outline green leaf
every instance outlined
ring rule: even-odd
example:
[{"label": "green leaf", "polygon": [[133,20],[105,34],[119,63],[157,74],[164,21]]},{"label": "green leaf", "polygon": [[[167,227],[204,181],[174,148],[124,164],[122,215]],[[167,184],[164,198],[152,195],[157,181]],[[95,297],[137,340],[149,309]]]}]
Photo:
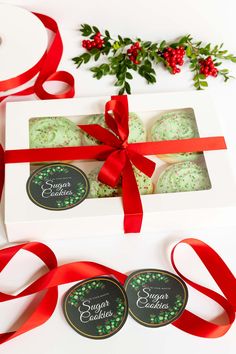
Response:
[{"label": "green leaf", "polygon": [[95,77],[99,80],[103,75],[102,71],[98,71],[96,76]]},{"label": "green leaf", "polygon": [[124,85],[123,84],[123,80],[117,80],[114,85],[119,87],[120,86]]},{"label": "green leaf", "polygon": [[119,91],[119,95],[123,95],[125,91],[125,87],[122,87]]},{"label": "green leaf", "polygon": [[125,89],[128,94],[131,94],[131,89],[130,85],[126,80],[125,85]]},{"label": "green leaf", "polygon": [[143,42],[142,46],[143,48],[147,48],[151,46],[152,42],[148,41],[144,42]]},{"label": "green leaf", "polygon": [[101,52],[99,52],[95,54],[94,59],[96,62],[98,60],[101,54]]},{"label": "green leaf", "polygon": [[150,68],[152,66],[152,62],[151,64],[150,60],[146,59],[144,62],[144,64],[145,66]]},{"label": "green leaf", "polygon": [[88,24],[85,24],[81,25],[81,26],[80,30],[83,36],[87,36],[91,35],[92,31],[92,29]]},{"label": "green leaf", "polygon": [[125,45],[127,45],[132,44],[132,40],[129,38],[124,38],[123,41]]},{"label": "green leaf", "polygon": [[107,75],[109,73],[110,69],[109,65],[104,63],[104,65],[103,63],[100,67],[101,71],[102,69],[103,75]]},{"label": "green leaf", "polygon": [[123,43],[123,39],[119,34],[118,36],[119,42]]},{"label": "green leaf", "polygon": [[192,50],[190,46],[189,45],[186,49],[186,55],[189,57],[191,57],[192,53]]},{"label": "green leaf", "polygon": [[166,42],[164,39],[160,44],[159,46],[160,50],[163,50],[166,46]]},{"label": "green leaf", "polygon": [[132,78],[133,80],[133,77],[131,73],[130,72],[126,72],[126,78],[131,80]]},{"label": "green leaf", "polygon": [[107,30],[105,30],[105,35],[109,38],[111,38],[110,35],[109,31]]},{"label": "green leaf", "polygon": [[103,48],[102,52],[107,55],[108,55],[111,49],[111,47],[107,46],[104,48]]},{"label": "green leaf", "polygon": [[86,63],[90,60],[91,56],[89,53],[84,53],[83,55],[83,59],[84,63]]},{"label": "green leaf", "polygon": [[100,32],[98,28],[95,26],[92,27],[95,33],[96,33]]},{"label": "green leaf", "polygon": [[200,81],[200,86],[205,87],[209,86],[208,85],[207,81]]},{"label": "green leaf", "polygon": [[90,54],[94,55],[95,54],[99,52],[99,49],[95,48],[93,48],[90,50]]},{"label": "green leaf", "polygon": [[93,67],[89,69],[91,70],[89,71],[93,72],[97,72],[98,71],[98,67]]},{"label": "green leaf", "polygon": [[227,73],[225,74],[229,73],[229,70],[228,69],[223,69],[219,71],[222,73]]},{"label": "green leaf", "polygon": [[199,74],[198,76],[200,77],[198,78],[203,80],[207,77],[203,74]]}]

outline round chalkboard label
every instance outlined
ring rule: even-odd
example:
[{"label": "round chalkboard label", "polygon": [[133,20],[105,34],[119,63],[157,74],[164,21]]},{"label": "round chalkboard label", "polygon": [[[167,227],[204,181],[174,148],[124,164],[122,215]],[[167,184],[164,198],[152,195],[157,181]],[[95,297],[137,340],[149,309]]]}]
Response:
[{"label": "round chalkboard label", "polygon": [[38,169],[32,173],[27,182],[27,193],[32,202],[38,206],[50,210],[64,210],[72,208],[81,203],[87,196],[89,192],[89,182],[87,177],[83,171],[72,165],[60,163],[53,163],[55,164],[46,165]]},{"label": "round chalkboard label", "polygon": [[174,321],[180,317],[187,303],[188,293],[186,285],[178,276],[166,271],[153,269],[142,270],[136,271],[129,275],[125,284],[125,288],[129,304],[129,313],[136,321],[145,326],[150,327],[158,327],[166,325]]},{"label": "round chalkboard label", "polygon": [[127,319],[128,311],[127,297],[123,288],[118,281],[112,278],[104,277],[96,277],[80,282],[69,290],[65,296],[63,306],[65,317],[71,327],[81,335],[94,339],[103,339],[111,336],[117,333],[122,327]]}]

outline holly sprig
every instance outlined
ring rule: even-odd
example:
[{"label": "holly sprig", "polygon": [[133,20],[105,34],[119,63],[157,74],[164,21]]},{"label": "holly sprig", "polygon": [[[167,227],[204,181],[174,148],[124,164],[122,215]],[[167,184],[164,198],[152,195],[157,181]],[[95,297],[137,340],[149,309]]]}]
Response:
[{"label": "holly sprig", "polygon": [[[93,77],[99,80],[104,76],[111,75],[115,77],[114,83],[119,89],[119,94],[131,94],[131,81],[135,72],[146,80],[147,84],[154,84],[157,80],[156,68],[161,65],[164,69],[168,70],[172,75],[180,72],[180,68],[184,63],[184,58],[193,74],[193,85],[198,90],[202,90],[208,86],[207,80],[208,76],[222,77],[226,83],[232,76],[227,68],[221,68],[223,61],[230,61],[236,64],[236,56],[223,49],[223,44],[218,45],[206,44],[200,41],[196,41],[189,35],[183,36],[179,40],[171,42],[164,41],[158,42],[145,41],[140,38],[131,39],[131,38],[118,35],[117,38],[112,38],[108,29],[101,33],[98,27],[87,24],[82,24],[79,30],[83,37],[90,38],[82,42],[86,52],[72,59],[78,69],[82,65],[92,61],[96,62],[101,58],[105,59],[102,63],[91,67],[90,70],[93,74]],[[212,58],[212,64],[209,64],[209,69],[206,62],[208,58]],[[182,54],[177,53],[182,50]]]}]

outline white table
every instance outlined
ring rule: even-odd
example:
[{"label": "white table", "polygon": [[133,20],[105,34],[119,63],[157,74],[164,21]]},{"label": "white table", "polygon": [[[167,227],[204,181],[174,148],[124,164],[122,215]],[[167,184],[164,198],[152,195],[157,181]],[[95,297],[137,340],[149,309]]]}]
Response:
[{"label": "white table", "polygon": [[[125,1],[105,0],[87,2],[79,0],[50,0],[41,2],[34,0],[6,0],[2,3],[16,4],[31,10],[44,13],[55,18],[59,23],[64,42],[64,56],[60,67],[73,73],[76,80],[76,96],[92,96],[116,93],[110,77],[96,82],[87,69],[76,70],[70,59],[81,51],[79,34],[76,30],[82,22],[96,25],[102,29],[109,29],[112,33],[143,37],[151,40],[172,39],[190,32],[197,39],[215,43],[224,42],[227,49],[236,54],[235,25],[236,4],[234,0],[213,0],[192,2],[184,0],[164,2],[159,0],[140,1],[136,0]],[[68,326],[63,316],[61,305],[62,296],[70,285],[60,287],[60,299],[53,317],[44,325],[1,346],[4,354],[29,353],[60,354],[70,352],[116,354],[120,352],[142,354],[146,351],[160,351],[164,354],[174,352],[211,354],[224,353],[230,354],[235,352],[235,326],[222,338],[211,340],[197,338],[180,331],[171,325],[157,329],[151,329],[140,326],[130,318],[118,334],[106,340],[100,341],[89,340],[79,335]],[[60,264],[77,260],[90,260],[100,262],[125,272],[141,268],[153,267],[171,270],[167,251],[172,243],[184,237],[193,236],[207,242],[216,249],[235,273],[236,220],[235,227],[217,227],[217,219],[215,228],[190,230],[180,234],[162,233],[157,231],[155,235],[126,236],[114,239],[108,238],[74,240],[69,242],[63,241],[46,243],[55,251]],[[232,167],[236,174],[236,122],[235,109],[236,79],[225,85],[219,80],[211,79],[209,90],[213,97],[227,142]],[[172,76],[162,70],[158,70],[158,84],[154,86],[147,86],[140,77],[134,80],[132,93],[142,93],[192,90],[190,73],[184,69],[182,75]],[[42,264],[25,253],[23,257],[18,257],[13,265],[9,266],[8,271],[0,275],[0,283],[2,291],[13,290],[23,282],[29,280]],[[24,299],[0,305],[0,332],[6,331],[27,306],[29,299]],[[187,249],[181,262],[182,269],[187,268],[187,274],[207,286],[217,289],[214,283],[190,252]],[[222,310],[216,305],[190,289],[190,296],[188,308],[210,320]],[[6,245],[3,227],[0,225],[1,244]],[[236,65],[228,64],[233,71],[236,77]],[[0,114],[4,113],[3,105]]]}]

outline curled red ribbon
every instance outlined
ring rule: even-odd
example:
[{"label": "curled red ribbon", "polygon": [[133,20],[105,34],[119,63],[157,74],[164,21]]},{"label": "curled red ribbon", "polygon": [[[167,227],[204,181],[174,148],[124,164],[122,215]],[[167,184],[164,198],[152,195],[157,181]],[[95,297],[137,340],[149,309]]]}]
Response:
[{"label": "curled red ribbon", "polygon": [[[0,102],[10,96],[18,96],[29,95],[34,93],[41,99],[49,99],[70,98],[74,97],[75,90],[74,89],[74,79],[72,75],[65,71],[56,71],[61,59],[63,51],[63,45],[58,26],[55,20],[48,16],[38,13],[34,13],[44,25],[48,29],[55,33],[54,38],[50,47],[44,54],[42,58],[31,68],[19,76],[6,80],[0,82],[0,92],[9,90],[20,86],[24,84],[34,77],[37,73],[38,76],[33,86],[19,92],[0,97]],[[59,81],[68,85],[68,88],[63,93],[57,94],[52,94],[46,91],[43,85],[48,81]]]},{"label": "curled red ribbon", "polygon": [[[212,248],[202,241],[192,238],[181,240],[173,249],[171,255],[171,261],[174,268],[178,275],[182,277],[188,284],[215,301],[220,304],[226,312],[228,319],[227,323],[217,324],[205,320],[187,310],[185,310],[179,319],[172,323],[176,327],[186,332],[196,336],[207,338],[217,338],[222,336],[229,330],[233,323],[235,318],[236,304],[236,279],[230,270],[221,258]],[[10,301],[15,299],[44,291],[46,291],[37,307],[28,319],[14,332],[4,333],[0,334],[0,344],[10,340],[45,323],[52,315],[56,307],[58,297],[57,286],[93,277],[102,276],[114,276],[123,285],[127,277],[126,275],[100,264],[91,262],[75,262],[58,266],[56,256],[50,248],[42,243],[33,242],[7,248],[0,250],[0,271],[2,271],[19,250],[25,250],[34,254],[42,260],[48,268],[48,272],[37,279],[24,290],[16,296],[0,293],[0,302]],[[180,273],[174,262],[174,253],[177,246],[182,243],[188,244],[200,258],[203,263],[225,296],[225,297],[207,288],[193,282]]]},{"label": "curled red ribbon", "polygon": [[[124,213],[124,229],[125,233],[137,233],[141,230],[143,215],[142,203],[133,170],[132,164],[148,176],[151,177],[155,167],[155,163],[144,156],[145,155],[164,154],[226,149],[224,137],[213,137],[166,141],[137,143],[130,144],[127,142],[129,133],[128,122],[128,103],[127,96],[112,96],[112,99],[106,103],[105,110],[105,117],[109,130],[95,124],[89,125],[80,125],[79,127],[92,136],[104,144],[96,146],[82,146],[58,148],[51,148],[29,149],[3,151],[2,147],[0,147],[0,196],[3,187],[4,175],[4,165],[10,163],[57,161],[66,160],[95,159],[106,160],[99,173],[99,179],[103,182],[113,187],[117,185],[118,181],[122,178],[122,193]],[[113,116],[109,113],[113,111]]]}]

